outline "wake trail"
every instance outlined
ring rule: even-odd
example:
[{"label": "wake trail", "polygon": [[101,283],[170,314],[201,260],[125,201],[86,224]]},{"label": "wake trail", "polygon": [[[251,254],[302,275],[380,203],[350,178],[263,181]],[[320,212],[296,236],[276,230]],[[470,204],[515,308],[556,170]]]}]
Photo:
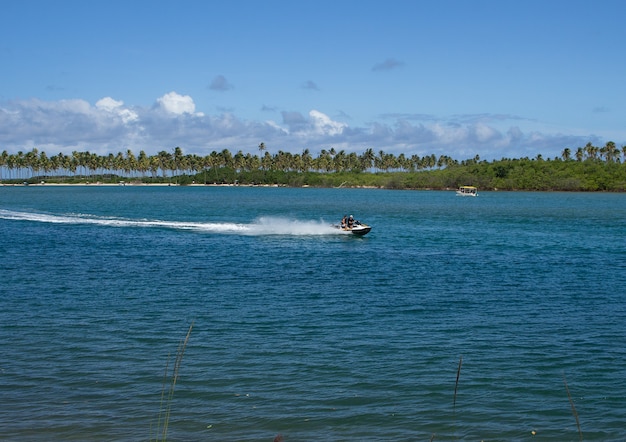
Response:
[{"label": "wake trail", "polygon": [[0,209],[0,219],[56,224],[75,225],[94,225],[106,227],[160,228],[179,230],[189,230],[199,232],[250,235],[283,235],[302,236],[339,234],[343,232],[322,221],[303,221],[277,217],[261,217],[251,223],[219,222],[168,221],[164,220],[134,219],[111,217],[104,217],[86,214],[53,214],[15,211]]}]

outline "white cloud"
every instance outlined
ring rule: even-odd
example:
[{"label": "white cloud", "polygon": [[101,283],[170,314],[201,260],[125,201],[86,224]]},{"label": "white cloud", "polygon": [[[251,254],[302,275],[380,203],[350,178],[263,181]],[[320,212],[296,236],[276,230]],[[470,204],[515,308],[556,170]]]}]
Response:
[{"label": "white cloud", "polygon": [[124,103],[121,101],[117,101],[110,97],[105,97],[97,101],[95,106],[100,109],[106,110],[108,111],[112,111],[123,106]]},{"label": "white cloud", "polygon": [[286,134],[288,133],[288,130],[287,130],[283,128],[273,120],[266,120],[265,123],[266,124],[271,127],[277,130]]},{"label": "white cloud", "polygon": [[590,141],[598,145],[605,143],[597,137],[583,135],[569,136],[538,129],[534,122],[518,118],[492,118],[481,116],[452,117],[448,120],[431,116],[407,118],[405,114],[385,117],[391,122],[375,121],[366,126],[354,127],[334,119],[314,108],[306,115],[293,111],[282,111],[282,122],[243,120],[231,112],[210,116],[197,112],[193,98],[171,92],[157,99],[157,105],[151,108],[129,107],[123,101],[104,96],[93,105],[83,99],[44,101],[35,99],[0,102],[0,147],[10,152],[36,147],[51,154],[61,152],[69,153],[73,150],[86,150],[100,154],[113,153],[130,149],[136,152],[143,150],[149,155],[178,145],[186,152],[204,155],[225,149],[256,154],[261,141],[267,145],[271,153],[280,150],[296,153],[308,147],[313,153],[329,146],[360,154],[368,148],[393,154],[448,155],[460,160],[477,156],[486,159],[533,157],[540,153],[545,157],[559,156],[564,147],[574,148]]},{"label": "white cloud", "polygon": [[173,91],[168,93],[157,99],[157,102],[162,109],[169,113],[180,115],[187,113],[192,115],[195,111],[195,105],[193,99],[188,95],[181,95]]},{"label": "white cloud", "polygon": [[110,97],[105,97],[96,102],[96,108],[108,112],[118,115],[125,124],[130,122],[137,121],[139,117],[137,113],[129,109],[123,107],[124,103],[121,101],[117,101]]},{"label": "white cloud", "polygon": [[88,114],[92,111],[91,106],[87,101],[80,99],[63,99],[58,101],[52,102],[45,101],[34,98],[35,99],[14,102],[19,107],[30,110],[39,114],[56,113],[56,112],[60,113],[64,112],[72,114]]},{"label": "white cloud", "polygon": [[331,136],[340,135],[344,129],[349,126],[345,123],[337,122],[332,120],[325,114],[316,110],[311,110],[309,113],[314,132],[318,134],[330,135]]},{"label": "white cloud", "polygon": [[483,143],[500,137],[500,134],[493,128],[481,123],[480,123],[475,126],[474,131],[476,135],[477,141]]},{"label": "white cloud", "polygon": [[434,123],[430,128],[434,134],[435,138],[439,144],[453,144],[460,143],[467,139],[469,135],[469,129],[467,126],[457,125],[448,125],[441,123]]}]

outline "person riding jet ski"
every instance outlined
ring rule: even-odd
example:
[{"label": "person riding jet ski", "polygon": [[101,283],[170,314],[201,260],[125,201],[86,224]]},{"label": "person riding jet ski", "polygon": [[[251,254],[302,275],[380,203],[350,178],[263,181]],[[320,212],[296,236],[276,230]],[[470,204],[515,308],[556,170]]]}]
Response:
[{"label": "person riding jet ski", "polygon": [[352,228],[354,227],[355,223],[355,221],[353,215],[350,215],[347,221],[347,227],[351,229]]}]

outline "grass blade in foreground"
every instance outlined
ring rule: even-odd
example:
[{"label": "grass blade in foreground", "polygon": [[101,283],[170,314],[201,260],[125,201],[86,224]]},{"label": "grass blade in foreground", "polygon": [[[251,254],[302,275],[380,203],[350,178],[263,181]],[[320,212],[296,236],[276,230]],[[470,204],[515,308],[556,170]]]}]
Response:
[{"label": "grass blade in foreground", "polygon": [[580,438],[581,442],[583,439],[583,437],[581,429],[578,415],[571,395],[568,386],[565,375],[564,376],[564,382],[568,397],[572,410],[573,414],[575,418]]},{"label": "grass blade in foreground", "polygon": [[454,393],[453,405],[453,409],[455,409],[457,393],[458,386],[461,369],[462,363],[462,354],[460,357],[457,373],[455,386]]},{"label": "grass blade in foreground", "polygon": [[169,354],[166,365],[158,419],[156,431],[156,436],[154,440],[157,442],[164,442],[166,441],[170,415],[171,413],[171,405],[179,372],[183,357],[193,326],[193,322],[192,322],[184,340],[180,342],[177,351],[173,371],[167,396],[165,401],[165,388],[167,380],[169,363]]}]

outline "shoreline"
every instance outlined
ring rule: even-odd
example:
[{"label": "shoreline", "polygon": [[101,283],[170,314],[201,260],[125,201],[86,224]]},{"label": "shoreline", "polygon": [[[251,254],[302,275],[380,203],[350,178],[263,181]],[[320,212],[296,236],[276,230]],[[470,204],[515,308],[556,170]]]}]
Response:
[{"label": "shoreline", "polygon": [[[233,187],[266,188],[307,188],[360,189],[387,190],[440,191],[456,191],[459,189],[448,187],[442,188],[428,187],[420,188],[408,187],[396,189],[385,187],[369,185],[356,185],[348,186],[344,185],[336,186],[313,186],[309,185],[293,186],[285,184],[244,184],[238,183],[234,184],[230,183],[221,184],[213,183],[192,183],[188,184],[170,183],[154,183],[132,182],[106,183],[97,181],[93,182],[67,183],[48,182],[32,183],[25,182],[19,183],[2,183],[0,180],[0,187],[112,187],[217,187]],[[615,190],[592,190],[574,189],[570,190],[556,189],[547,189],[543,190],[529,189],[511,189],[487,188],[480,191],[483,192],[515,192],[550,193],[626,193],[625,191]]]},{"label": "shoreline", "polygon": [[[165,183],[138,183],[134,182],[122,183],[109,183],[96,182],[92,183],[0,183],[0,186],[7,187],[50,187],[73,186],[106,187],[138,187],[149,186],[172,187],[288,187],[276,184],[270,185],[233,184],[213,184],[215,183],[205,184],[195,183],[191,184]],[[310,186],[301,186],[305,188]]]},{"label": "shoreline", "polygon": [[[294,187],[292,186],[277,184],[225,184],[209,183],[205,184],[201,183],[184,184],[172,183],[146,183],[136,182],[114,183],[107,183],[97,182],[91,183],[87,182],[83,183],[46,183],[0,183],[0,187],[52,187],[75,186],[102,187],[148,187],[152,186],[163,187],[262,187],[267,188]],[[374,186],[364,186],[344,186],[335,188],[350,188],[373,189],[380,189],[380,187]],[[296,188],[309,188],[314,186],[307,185],[303,185]],[[434,190],[432,189],[419,189],[422,190]],[[446,190],[456,190],[454,189],[443,189]]]}]

